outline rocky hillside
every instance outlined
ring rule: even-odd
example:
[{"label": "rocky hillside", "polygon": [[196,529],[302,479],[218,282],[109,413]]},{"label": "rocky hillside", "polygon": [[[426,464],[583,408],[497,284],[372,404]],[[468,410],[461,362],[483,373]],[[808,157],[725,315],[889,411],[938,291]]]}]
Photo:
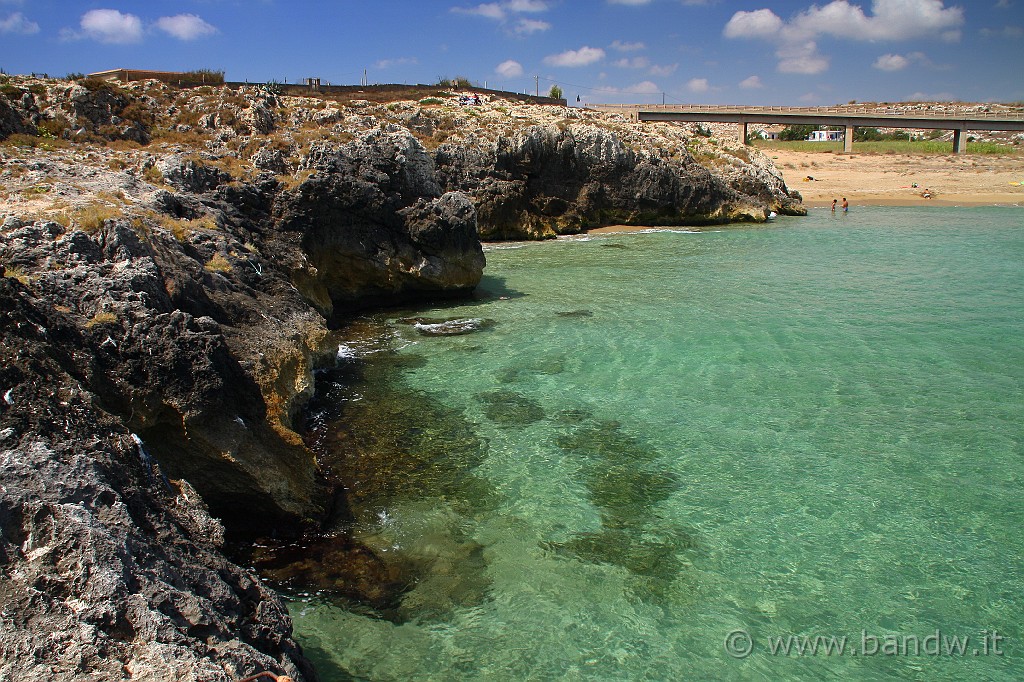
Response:
[{"label": "rocky hillside", "polygon": [[693,134],[686,127],[635,125],[624,119],[580,110],[497,101],[462,109],[446,96],[386,104],[280,96],[263,88],[174,90],[158,83],[112,85],[13,78],[0,85],[0,397],[0,679],[233,680],[265,669],[313,680],[281,602],[253,573],[225,559],[224,540],[315,532],[331,508],[344,503],[335,481],[319,467],[296,430],[296,419],[312,392],[312,372],[337,352],[331,330],[353,309],[464,294],[475,288],[485,267],[480,238],[541,238],[613,222],[688,224],[765,219],[769,211],[801,213],[800,204],[765,157]]}]

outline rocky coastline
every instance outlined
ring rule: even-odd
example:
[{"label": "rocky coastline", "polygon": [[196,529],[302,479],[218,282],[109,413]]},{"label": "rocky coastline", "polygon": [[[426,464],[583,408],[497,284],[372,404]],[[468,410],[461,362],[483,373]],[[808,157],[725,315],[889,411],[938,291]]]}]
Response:
[{"label": "rocky coastline", "polygon": [[0,266],[0,618],[0,680],[234,680],[265,670],[306,681],[317,678],[291,634],[291,622],[281,600],[255,573],[228,558],[227,542],[314,535],[345,504],[344,491],[303,442],[299,417],[314,392],[313,370],[330,364],[339,348],[335,332],[355,310],[468,294],[480,282],[485,264],[480,239],[542,239],[610,224],[698,224],[766,220],[771,211],[798,215],[805,210],[766,157],[682,126],[634,124],[616,115],[498,100],[463,109],[442,91],[435,98],[387,103],[280,95],[267,88],[177,90],[156,82],[116,85],[9,77],[0,96]]}]

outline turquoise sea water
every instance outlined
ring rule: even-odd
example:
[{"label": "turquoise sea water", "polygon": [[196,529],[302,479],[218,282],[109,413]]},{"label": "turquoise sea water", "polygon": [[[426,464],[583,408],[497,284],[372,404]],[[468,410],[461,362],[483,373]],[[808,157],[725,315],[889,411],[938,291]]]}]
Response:
[{"label": "turquoise sea water", "polygon": [[[845,217],[815,210],[810,217],[706,231],[607,235],[492,247],[479,300],[459,306],[382,315],[369,322],[373,338],[343,348],[341,362],[362,365],[365,384],[351,379],[338,394],[364,423],[384,425],[389,445],[420,458],[395,468],[395,482],[355,503],[357,536],[381,555],[420,569],[396,619],[339,607],[325,595],[295,594],[290,605],[297,635],[327,680],[590,680],[799,679],[1014,680],[1024,678],[1024,219],[1021,209],[858,208]],[[475,334],[433,337],[398,319],[406,315],[487,320]],[[844,653],[772,653],[771,646],[786,637],[847,637]],[[952,637],[970,638],[961,655]]]}]

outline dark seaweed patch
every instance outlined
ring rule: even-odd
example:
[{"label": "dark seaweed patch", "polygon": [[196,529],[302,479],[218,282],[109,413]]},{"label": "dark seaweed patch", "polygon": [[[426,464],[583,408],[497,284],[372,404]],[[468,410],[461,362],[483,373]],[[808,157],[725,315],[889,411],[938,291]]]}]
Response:
[{"label": "dark seaweed patch", "polygon": [[497,390],[479,394],[475,397],[484,405],[484,411],[487,418],[496,423],[506,426],[523,426],[545,419],[545,413],[540,404],[523,394],[507,390]]},{"label": "dark seaweed patch", "polygon": [[[587,562],[617,565],[631,572],[635,578],[633,586],[640,594],[657,599],[665,597],[683,566],[678,553],[697,548],[693,536],[675,530],[661,531],[650,528],[656,506],[673,495],[680,488],[676,475],[656,468],[660,453],[638,439],[623,432],[620,422],[611,420],[585,424],[556,438],[556,443],[562,450],[578,459],[582,478],[592,503],[600,510],[603,529],[597,533],[582,533],[565,542],[547,544],[548,548]],[[587,413],[576,410],[565,410],[558,415],[563,423],[573,423],[573,417],[582,417]]]}]

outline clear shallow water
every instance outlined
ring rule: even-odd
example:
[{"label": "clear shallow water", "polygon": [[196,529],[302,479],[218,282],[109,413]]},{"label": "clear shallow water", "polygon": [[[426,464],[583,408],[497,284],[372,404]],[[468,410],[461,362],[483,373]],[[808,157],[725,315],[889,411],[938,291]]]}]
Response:
[{"label": "clear shallow water", "polygon": [[[290,606],[297,634],[326,680],[627,679],[1020,679],[1024,674],[1021,610],[1024,588],[1024,214],[1014,209],[859,209],[845,217],[817,210],[810,217],[711,232],[612,235],[490,249],[482,301],[415,314],[493,320],[477,333],[429,338],[393,315],[377,320],[388,350],[345,362],[384,363],[384,370],[346,397],[363,408],[384,389],[434,405],[434,426],[404,432],[401,448],[449,451],[471,441],[474,456],[452,456],[444,487],[410,473],[408,489],[359,502],[359,536],[384,556],[438,557],[409,594],[402,624],[348,612],[317,596],[297,596]],[[772,637],[848,636],[844,655],[771,655]],[[971,638],[964,655],[928,655],[934,634]],[[894,654],[886,636],[918,637],[921,656]],[[743,659],[728,654],[724,639],[738,629],[733,644],[743,654],[748,633],[754,649]],[[395,428],[397,409],[377,418]]]}]

